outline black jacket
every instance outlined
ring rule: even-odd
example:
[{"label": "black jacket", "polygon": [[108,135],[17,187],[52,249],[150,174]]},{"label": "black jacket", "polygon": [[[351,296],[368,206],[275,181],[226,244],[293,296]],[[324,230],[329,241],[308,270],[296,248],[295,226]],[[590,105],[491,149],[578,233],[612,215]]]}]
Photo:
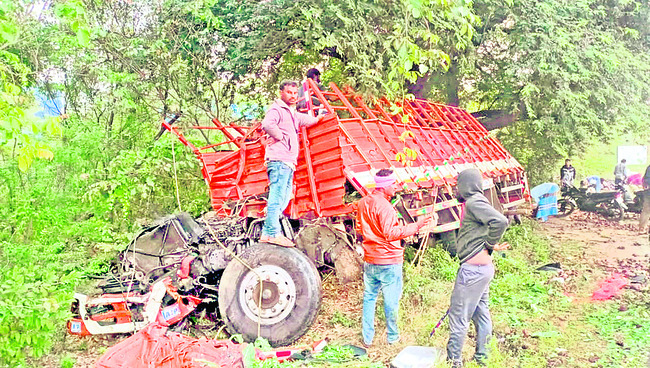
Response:
[{"label": "black jacket", "polygon": [[466,261],[484,249],[486,249],[491,252],[495,246],[500,240],[508,225],[507,218],[494,208],[483,194],[482,185],[483,180],[480,172],[476,169],[468,169],[463,171],[458,175],[457,184],[458,194],[465,202],[465,210],[458,235],[457,244],[457,255],[462,263]]},{"label": "black jacket", "polygon": [[576,171],[574,167],[572,166],[567,166],[565,165],[561,167],[560,173],[560,177],[561,181],[565,181],[564,180],[567,175],[570,175],[571,179],[571,181],[575,180],[576,176]]}]

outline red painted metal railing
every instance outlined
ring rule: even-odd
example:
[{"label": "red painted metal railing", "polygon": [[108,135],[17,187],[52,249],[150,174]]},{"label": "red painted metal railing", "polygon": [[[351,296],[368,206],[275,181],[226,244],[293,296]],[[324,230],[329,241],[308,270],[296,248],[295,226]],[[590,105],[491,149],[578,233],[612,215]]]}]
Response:
[{"label": "red painted metal railing", "polygon": [[[327,117],[319,124],[302,130],[300,134],[301,147],[296,170],[294,197],[285,213],[293,218],[341,216],[352,213],[354,200],[349,200],[352,191],[356,191],[364,197],[375,187],[372,178],[376,170],[393,167],[406,193],[417,194],[415,202],[422,204],[408,209],[415,216],[434,211],[447,213],[446,219],[436,231],[446,231],[458,227],[460,216],[460,206],[454,198],[452,189],[458,172],[468,167],[477,167],[487,179],[485,187],[496,186],[499,201],[507,209],[523,202],[526,183],[524,169],[479,122],[463,109],[422,100],[389,101],[383,98],[372,104],[368,104],[350,89],[341,89],[331,82],[327,91],[321,91],[312,80],[307,80],[305,96],[307,103],[306,113],[313,115],[327,113]],[[267,181],[266,168],[264,163],[265,135],[258,123],[250,127],[223,124],[216,119],[212,119],[213,126],[188,128],[220,131],[224,137],[223,142],[197,147],[186,138],[182,129],[163,121],[163,127],[172,132],[195,153],[202,164],[202,172],[209,188],[213,207],[220,214],[229,214],[236,208],[245,216],[262,217],[265,203],[261,195],[266,191]],[[417,153],[406,162],[397,158],[398,154],[409,149]],[[316,99],[321,103],[316,106],[311,102]],[[234,202],[240,202],[241,206],[233,206]]]}]

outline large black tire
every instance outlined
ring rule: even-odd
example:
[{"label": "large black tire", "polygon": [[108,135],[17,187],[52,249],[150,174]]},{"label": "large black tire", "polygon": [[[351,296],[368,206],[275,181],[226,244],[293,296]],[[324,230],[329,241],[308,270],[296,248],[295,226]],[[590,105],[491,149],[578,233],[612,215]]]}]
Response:
[{"label": "large black tire", "polygon": [[624,217],[625,211],[621,204],[617,200],[612,200],[611,202],[604,204],[604,209],[602,213],[605,218],[610,221],[621,221]]},{"label": "large black tire", "polygon": [[230,333],[243,335],[246,341],[254,341],[258,335],[258,319],[261,320],[260,336],[268,340],[271,346],[276,347],[289,345],[306,333],[316,319],[322,300],[321,280],[316,268],[311,260],[298,250],[265,244],[258,244],[252,246],[239,256],[262,277],[262,298],[261,313],[258,312],[260,285],[257,275],[239,261],[235,260],[231,261],[224,271],[220,282],[218,299],[220,313]]},{"label": "large black tire", "polygon": [[565,199],[560,199],[557,204],[558,210],[558,214],[555,216],[560,217],[565,217],[569,215],[574,211],[576,207],[573,201]]}]

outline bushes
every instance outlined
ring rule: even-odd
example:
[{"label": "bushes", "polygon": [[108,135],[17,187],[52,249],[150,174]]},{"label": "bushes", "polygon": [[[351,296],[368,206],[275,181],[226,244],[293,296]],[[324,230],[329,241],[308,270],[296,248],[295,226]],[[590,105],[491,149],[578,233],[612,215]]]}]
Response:
[{"label": "bushes", "polygon": [[[83,281],[83,276],[103,273],[107,268],[107,263],[130,240],[131,234],[137,230],[136,221],[147,222],[160,215],[172,212],[177,208],[171,155],[171,137],[165,137],[155,144],[147,143],[144,148],[115,150],[104,149],[102,138],[92,131],[79,131],[73,138],[66,137],[55,146],[54,160],[50,162],[37,161],[27,173],[20,173],[15,162],[0,162],[0,219],[0,298],[0,366],[21,366],[26,357],[38,357],[48,352],[52,345],[53,336],[61,334],[70,315],[70,305],[74,291]],[[197,214],[209,208],[206,189],[197,166],[196,158],[180,143],[175,148],[183,209]]]},{"label": "bushes", "polygon": [[0,260],[6,266],[0,269],[0,293],[2,297],[0,304],[0,361],[12,366],[21,362],[26,355],[37,357],[49,351],[52,343],[52,334],[61,332],[62,324],[69,316],[69,309],[72,293],[82,273],[77,270],[62,270],[58,252],[60,248],[41,245],[1,242],[3,251]]}]

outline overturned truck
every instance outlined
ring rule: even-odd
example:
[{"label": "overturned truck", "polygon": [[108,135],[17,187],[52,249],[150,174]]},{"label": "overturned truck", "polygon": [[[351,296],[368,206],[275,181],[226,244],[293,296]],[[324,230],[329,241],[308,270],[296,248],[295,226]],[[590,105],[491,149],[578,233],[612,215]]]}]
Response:
[{"label": "overturned truck", "polygon": [[[119,276],[103,285],[106,293],[124,293],[127,286],[132,291],[134,281],[144,293],[160,278],[171,276],[179,293],[201,298],[196,310],[211,318],[222,318],[230,333],[240,333],[249,341],[262,335],[274,346],[290,344],[304,334],[316,319],[321,300],[320,268],[334,268],[341,283],[359,277],[361,263],[357,246],[361,239],[355,231],[355,203],[374,189],[374,172],[384,168],[393,168],[402,187],[395,204],[403,221],[412,223],[419,217],[436,211],[440,221],[433,231],[438,237],[452,234],[460,225],[462,206],[453,195],[456,175],[465,168],[476,167],[483,173],[485,193],[494,205],[503,211],[512,210],[527,200],[527,184],[524,169],[479,122],[463,109],[416,99],[393,102],[381,99],[370,105],[350,89],[342,90],[331,82],[328,91],[322,91],[309,79],[305,92],[306,114],[328,114],[321,124],[302,129],[299,139],[301,147],[294,179],[293,197],[281,220],[284,235],[296,242],[296,249],[289,249],[259,243],[266,204],[267,178],[264,162],[265,134],[259,124],[251,126],[225,125],[214,118],[212,126],[180,126],[177,115],[165,120],[162,125],[195,153],[200,162],[214,211],[198,219],[183,215],[172,216],[140,233],[121,256]],[[191,130],[218,131],[226,138],[217,143],[199,146],[193,143]],[[430,236],[419,234],[405,240],[408,245],[418,245]],[[99,320],[84,307],[85,314],[78,320]]]}]

